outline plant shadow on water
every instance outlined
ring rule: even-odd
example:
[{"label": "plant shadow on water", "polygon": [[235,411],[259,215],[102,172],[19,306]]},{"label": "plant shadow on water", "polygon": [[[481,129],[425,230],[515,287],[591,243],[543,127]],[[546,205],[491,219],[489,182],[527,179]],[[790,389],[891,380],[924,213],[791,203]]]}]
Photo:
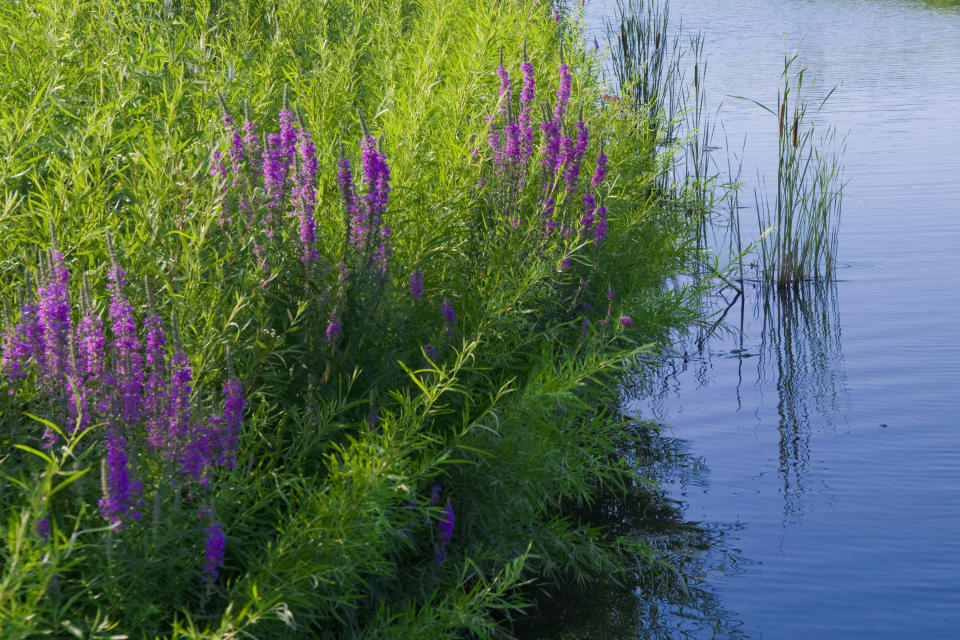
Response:
[{"label": "plant shadow on water", "polygon": [[[766,429],[771,419],[777,422],[777,470],[780,476],[780,493],[783,498],[783,521],[785,526],[800,519],[804,512],[804,494],[808,487],[812,437],[818,432],[834,432],[842,421],[846,382],[842,350],[840,314],[836,282],[802,282],[782,291],[758,281],[744,281],[740,292],[731,297],[720,292],[713,297],[713,312],[718,322],[689,337],[675,356],[664,360],[660,375],[649,392],[654,413],[664,419],[670,405],[676,399],[685,376],[692,375],[697,390],[713,386],[719,377],[715,369],[716,359],[736,360],[735,382],[723,383],[735,396],[736,413],[756,413],[759,429]],[[763,398],[770,391],[776,392],[775,415],[767,417],[772,404]]]},{"label": "plant shadow on water", "polygon": [[835,283],[811,284],[787,294],[766,295],[761,302],[763,325],[757,386],[764,384],[764,376],[772,375],[778,394],[777,410],[779,421],[779,472],[782,478],[785,522],[802,516],[806,473],[810,458],[810,438],[815,426],[821,429],[833,429],[835,416],[841,415],[839,403],[845,387],[840,324]]},{"label": "plant shadow on water", "polygon": [[689,487],[706,487],[708,472],[702,460],[690,454],[685,440],[669,436],[657,425],[640,422],[634,425],[635,445],[625,455],[637,464],[643,476],[656,482],[636,481],[626,495],[604,496],[584,515],[585,519],[602,526],[612,535],[630,536],[644,541],[663,563],[643,571],[630,572],[625,576],[600,576],[585,585],[570,585],[565,591],[536,593],[536,617],[520,621],[514,629],[518,637],[530,640],[545,638],[609,639],[714,638],[742,638],[736,613],[728,611],[708,584],[709,575],[736,575],[751,568],[738,549],[733,547],[740,525],[689,521],[685,515],[685,503],[670,496]]}]

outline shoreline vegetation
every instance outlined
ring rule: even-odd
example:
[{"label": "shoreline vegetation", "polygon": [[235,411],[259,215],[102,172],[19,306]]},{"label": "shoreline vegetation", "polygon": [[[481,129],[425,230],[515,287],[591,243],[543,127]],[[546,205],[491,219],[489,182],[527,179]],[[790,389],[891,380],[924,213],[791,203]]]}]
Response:
[{"label": "shoreline vegetation", "polygon": [[616,527],[619,500],[653,490],[654,479],[642,474],[642,447],[655,427],[632,425],[618,411],[621,377],[681,328],[697,322],[698,286],[676,284],[700,262],[705,160],[692,160],[696,178],[673,179],[684,152],[662,110],[612,94],[599,81],[603,51],[584,41],[574,17],[544,1],[285,0],[269,3],[202,0],[7,2],[0,11],[0,200],[0,296],[4,302],[0,450],[0,638],[491,638],[508,636],[538,591],[572,582],[584,586],[599,574],[638,576],[683,591],[682,578],[650,543]]}]

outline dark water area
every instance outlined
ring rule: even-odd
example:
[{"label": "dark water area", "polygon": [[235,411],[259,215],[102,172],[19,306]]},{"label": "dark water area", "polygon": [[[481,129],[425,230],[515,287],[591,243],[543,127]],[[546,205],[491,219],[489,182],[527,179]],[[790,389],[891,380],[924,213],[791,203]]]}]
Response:
[{"label": "dark water area", "polygon": [[[767,104],[775,103],[785,56],[795,52],[815,83],[811,98],[839,87],[815,119],[846,135],[845,187],[837,282],[788,299],[770,299],[750,283],[729,309],[720,328],[709,335],[681,337],[676,354],[663,362],[653,390],[629,406],[637,416],[662,422],[697,474],[668,479],[664,495],[701,537],[681,563],[701,597],[686,606],[661,605],[652,621],[648,602],[633,593],[632,605],[599,588],[592,606],[572,605],[553,637],[960,638],[960,9],[916,0],[670,0],[671,18],[687,32],[705,34],[706,96],[720,111],[716,133],[742,161],[744,237],[755,236],[753,196],[758,174],[775,181],[777,120],[741,96]],[[615,1],[587,2],[587,38],[605,42],[604,20],[616,16]],[[737,295],[729,290],[714,300],[715,311],[722,311]],[[726,169],[726,149],[714,152],[718,169]]]}]

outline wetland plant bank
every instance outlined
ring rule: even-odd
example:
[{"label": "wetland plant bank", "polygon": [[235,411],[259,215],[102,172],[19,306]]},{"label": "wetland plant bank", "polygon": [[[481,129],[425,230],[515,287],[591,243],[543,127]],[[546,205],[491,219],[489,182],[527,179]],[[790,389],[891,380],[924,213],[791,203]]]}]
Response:
[{"label": "wetland plant bank", "polygon": [[[657,460],[648,427],[629,426],[617,410],[621,376],[667,341],[670,330],[697,321],[698,287],[674,284],[701,264],[707,146],[679,147],[676,115],[658,106],[661,95],[613,100],[600,83],[601,52],[583,44],[577,21],[546,2],[299,1],[264,5],[209,2],[73,2],[8,3],[0,12],[2,113],[0,294],[4,299],[2,431],[0,637],[497,637],[528,607],[532,590],[614,573],[675,587],[683,581],[652,543],[615,523],[622,502],[647,490],[642,463]],[[642,95],[631,73],[621,79],[623,96]],[[692,153],[688,169],[678,175],[675,154]]]}]

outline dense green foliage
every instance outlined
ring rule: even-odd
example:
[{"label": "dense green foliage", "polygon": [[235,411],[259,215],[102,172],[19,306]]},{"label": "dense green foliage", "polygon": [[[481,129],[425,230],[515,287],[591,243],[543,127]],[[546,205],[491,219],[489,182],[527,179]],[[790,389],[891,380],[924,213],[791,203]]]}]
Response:
[{"label": "dense green foliage", "polygon": [[[282,0],[274,2],[199,0],[15,0],[0,7],[0,295],[8,308],[7,333],[30,289],[56,269],[45,253],[56,243],[65,258],[71,297],[106,319],[111,237],[137,319],[155,310],[192,366],[194,409],[216,412],[229,367],[243,385],[246,407],[234,465],[219,465],[201,488],[173,474],[160,457],[130,453],[147,483],[145,516],[111,531],[98,506],[105,426],[75,430],[31,379],[1,383],[0,637],[430,637],[494,636],[521,604],[519,587],[530,581],[581,579],[601,571],[636,571],[655,563],[646,544],[608,533],[581,516],[599,496],[642,481],[620,450],[635,437],[616,420],[617,374],[670,327],[688,320],[683,289],[669,285],[692,257],[695,220],[665,208],[658,188],[669,165],[657,129],[619,102],[600,98],[597,52],[581,50],[575,26],[535,0]],[[523,51],[537,72],[537,110],[550,110],[560,82],[561,44],[574,78],[568,127],[579,109],[592,134],[582,172],[589,181],[603,142],[611,173],[596,195],[608,208],[608,236],[546,234],[539,225],[545,179],[534,170],[521,186],[502,175],[487,150],[488,114],[498,113],[497,50],[518,86]],[[225,199],[211,153],[229,146],[218,95],[239,121],[246,108],[264,135],[275,128],[286,87],[300,126],[311,132],[317,149],[316,262],[304,265],[297,243],[277,235],[266,272],[243,225],[218,225]],[[344,285],[339,265],[351,261],[337,176],[341,143],[358,168],[363,121],[389,162],[392,188],[385,218],[393,229],[391,266],[379,278],[356,267]],[[214,580],[204,571],[204,514],[214,512],[227,538],[223,564]],[[557,191],[557,214],[576,226],[580,193]],[[423,298],[412,300],[406,285],[412,272],[423,272]],[[342,322],[342,333],[330,340],[331,308]],[[456,310],[455,321],[440,314],[442,302]],[[81,274],[89,281],[89,295],[80,295]],[[125,424],[128,441],[144,440]],[[44,430],[57,444],[44,451]],[[506,211],[524,222],[512,229]]]}]

